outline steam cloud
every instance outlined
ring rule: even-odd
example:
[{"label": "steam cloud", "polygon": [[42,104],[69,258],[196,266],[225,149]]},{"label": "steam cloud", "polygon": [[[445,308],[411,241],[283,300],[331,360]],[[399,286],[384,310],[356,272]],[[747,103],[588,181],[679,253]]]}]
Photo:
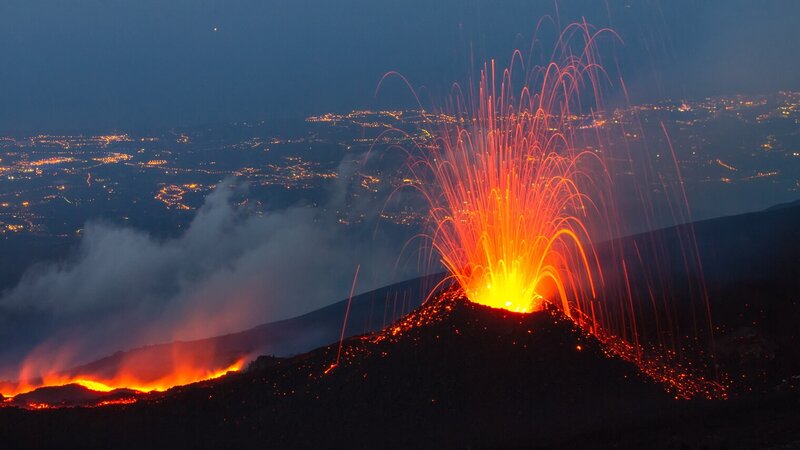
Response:
[{"label": "steam cloud", "polygon": [[224,181],[209,195],[182,236],[161,240],[139,230],[100,223],[88,223],[78,251],[67,261],[43,266],[27,272],[17,286],[1,294],[0,304],[0,379],[16,377],[20,362],[32,353],[64,368],[123,349],[148,344],[212,336],[307,312],[347,296],[357,263],[362,265],[357,290],[366,291],[415,274],[415,268],[395,269],[395,264],[403,241],[373,228],[361,233],[338,224],[334,212],[344,199],[341,189],[332,193],[328,208],[313,208],[300,205],[263,215],[249,214],[233,204],[232,195],[244,186]]}]

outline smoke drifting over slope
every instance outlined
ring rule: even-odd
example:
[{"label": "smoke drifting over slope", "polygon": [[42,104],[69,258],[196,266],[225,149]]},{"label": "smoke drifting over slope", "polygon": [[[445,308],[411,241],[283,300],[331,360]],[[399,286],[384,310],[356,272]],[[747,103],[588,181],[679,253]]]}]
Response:
[{"label": "smoke drifting over slope", "polygon": [[[299,205],[284,210],[257,215],[233,204],[232,195],[245,187],[234,182],[223,182],[209,195],[186,231],[179,237],[161,240],[139,230],[100,223],[88,223],[78,250],[69,260],[30,269],[17,286],[0,295],[0,379],[17,377],[22,362],[43,371],[68,367],[121,349],[167,341],[211,336],[310,311],[347,296],[357,263],[362,265],[357,290],[368,290],[415,274],[415,268],[394,269],[403,239],[388,235],[383,229],[365,224],[362,230],[341,226],[334,213],[345,197],[338,191],[331,192],[329,204],[324,209]],[[375,218],[375,205],[367,205],[371,215]]]}]

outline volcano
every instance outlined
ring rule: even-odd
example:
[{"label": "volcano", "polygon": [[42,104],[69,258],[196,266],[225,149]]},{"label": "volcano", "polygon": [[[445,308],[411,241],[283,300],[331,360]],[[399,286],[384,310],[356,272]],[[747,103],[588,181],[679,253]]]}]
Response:
[{"label": "volcano", "polygon": [[[450,291],[382,332],[356,336],[343,342],[341,360],[335,367],[338,343],[290,358],[261,356],[243,372],[145,397],[135,404],[92,408],[69,408],[40,411],[7,408],[0,410],[0,435],[9,448],[43,447],[52,448],[140,448],[148,446],[162,448],[314,448],[375,447],[390,448],[602,446],[639,447],[668,442],[702,442],[720,445],[729,442],[721,430],[732,429],[743,410],[770,413],[769,426],[791,430],[799,440],[800,433],[790,425],[799,418],[795,395],[753,405],[747,401],[694,402],[677,400],[659,384],[645,377],[635,365],[613,357],[590,335],[583,333],[573,322],[554,310],[520,314],[473,304]],[[764,419],[749,418],[745,430],[767,426]]]},{"label": "volcano", "polygon": [[[668,387],[645,376],[635,364],[622,360],[554,309],[521,315],[468,302],[453,291],[447,291],[381,331],[358,334],[344,340],[338,366],[339,342],[292,356],[261,356],[242,371],[213,380],[137,396],[137,403],[115,402],[101,408],[63,408],[38,411],[0,407],[0,441],[9,448],[139,448],[143,447],[198,448],[327,448],[356,447],[421,448],[464,447],[487,448],[607,447],[624,448],[744,448],[800,445],[800,407],[797,329],[800,311],[797,300],[799,243],[791,238],[800,220],[800,205],[791,205],[762,212],[696,223],[717,329],[718,367],[732,378],[730,400],[677,400]],[[51,391],[37,391],[30,401],[52,401]],[[73,386],[75,393],[88,398],[98,395]],[[668,242],[671,229],[656,232]],[[342,313],[335,320],[341,326]]]},{"label": "volcano", "polygon": [[382,446],[441,446],[497,443],[498,435],[508,444],[554,443],[554,436],[565,436],[577,427],[587,432],[607,429],[610,423],[641,421],[650,412],[669,407],[676,401],[661,386],[645,378],[634,365],[609,356],[595,339],[581,332],[571,321],[552,311],[523,315],[473,304],[450,292],[427,304],[383,332],[352,337],[343,343],[341,362],[335,367],[338,343],[290,358],[260,357],[246,371],[214,381],[182,387],[144,398],[138,404],[97,409],[64,409],[45,412],[3,410],[3,436],[15,435],[14,445],[75,446],[93,445],[138,448],[149,445],[157,435],[159,446],[198,447],[250,446],[260,442],[282,447],[298,445],[311,447]]}]

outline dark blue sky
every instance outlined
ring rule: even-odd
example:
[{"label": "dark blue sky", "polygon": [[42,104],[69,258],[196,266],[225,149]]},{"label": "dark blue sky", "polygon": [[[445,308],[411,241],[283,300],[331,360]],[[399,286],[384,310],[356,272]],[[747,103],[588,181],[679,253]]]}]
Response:
[{"label": "dark blue sky", "polygon": [[[471,46],[477,58],[496,57],[505,60],[514,48],[527,45],[539,16],[555,12],[551,0],[3,0],[0,4],[0,132],[21,133],[37,130],[156,127],[302,116],[310,113],[385,105],[404,97],[399,88],[376,100],[372,94],[381,75],[390,70],[401,71],[417,86],[428,85],[435,96],[467,71]],[[800,64],[795,23],[800,16],[799,0],[565,0],[558,3],[562,23],[586,17],[591,23],[614,26],[627,42],[616,49],[624,77],[633,90],[634,101],[667,96],[701,96],[721,93],[764,92],[800,87]]]}]

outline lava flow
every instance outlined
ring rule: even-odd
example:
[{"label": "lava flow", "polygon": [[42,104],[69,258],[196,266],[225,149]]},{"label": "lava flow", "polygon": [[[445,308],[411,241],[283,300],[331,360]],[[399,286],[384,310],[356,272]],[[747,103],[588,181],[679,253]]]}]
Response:
[{"label": "lava flow", "polygon": [[[95,393],[114,393],[122,390],[132,393],[161,392],[173,387],[218,378],[230,372],[237,371],[244,366],[245,358],[228,358],[231,362],[221,365],[218,359],[213,357],[213,352],[205,354],[175,354],[168,357],[154,358],[145,351],[138,354],[134,352],[124,355],[121,362],[104,366],[100,364],[96,367],[87,366],[67,371],[47,371],[30,362],[24,365],[17,382],[0,382],[0,393],[6,397],[6,403],[12,403],[16,397],[43,389],[77,385]],[[129,395],[118,399],[111,399],[101,396],[97,397],[98,401],[83,403],[101,405],[125,403],[130,402],[133,397]],[[39,403],[29,405],[23,401],[23,406],[40,405]],[[65,394],[64,400],[69,400],[70,395]]]}]

